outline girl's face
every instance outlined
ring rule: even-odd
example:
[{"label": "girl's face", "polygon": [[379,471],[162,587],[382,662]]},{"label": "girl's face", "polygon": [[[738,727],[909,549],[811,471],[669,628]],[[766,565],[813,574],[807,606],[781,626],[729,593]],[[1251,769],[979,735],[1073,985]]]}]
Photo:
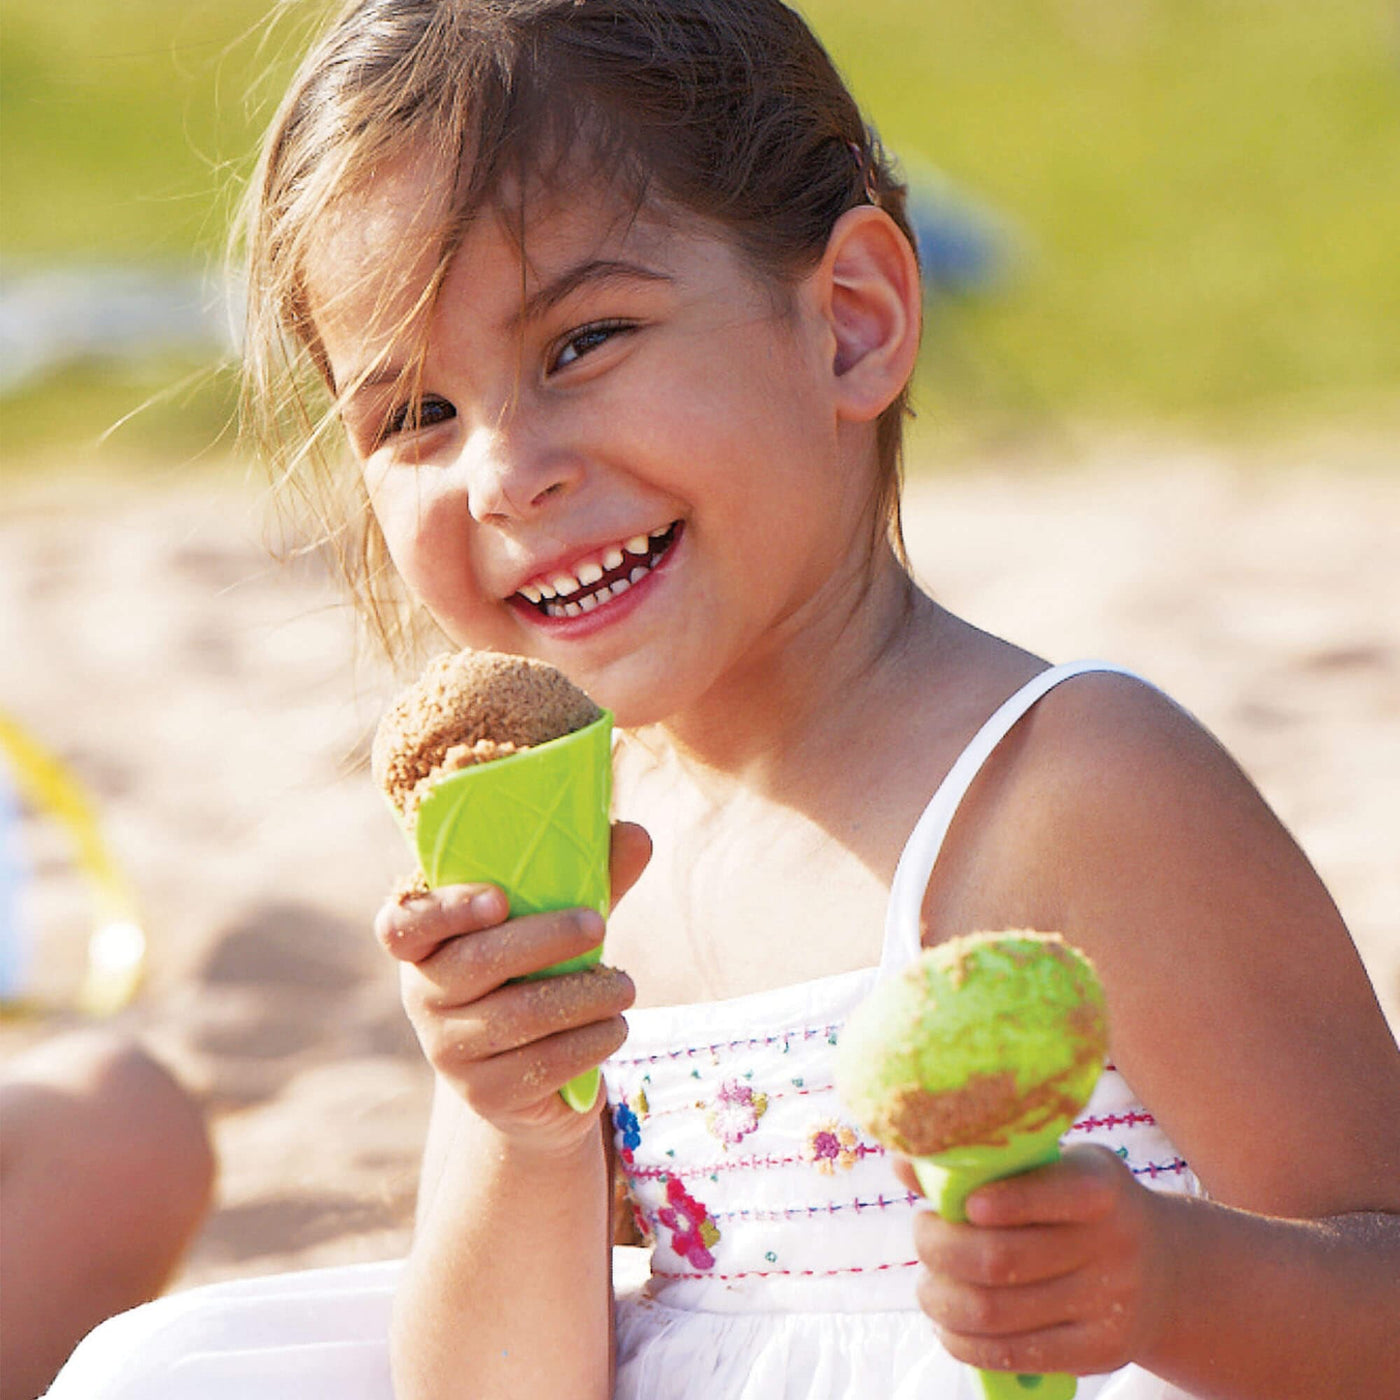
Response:
[{"label": "girl's face", "polygon": [[[426,171],[408,164],[377,179],[366,202],[328,232],[311,264],[309,281],[316,322],[337,386],[351,386],[343,418],[392,558],[412,592],[457,644],[537,657],[558,666],[628,725],[664,720],[729,684],[754,684],[790,643],[820,633],[868,552],[867,514],[873,467],[853,468],[831,390],[834,342],[815,295],[800,283],[783,314],[734,249],[706,225],[623,215],[595,189],[528,210],[526,254],[489,213],[469,231],[430,310],[411,317],[432,269],[432,253],[413,259],[414,234],[433,185]],[[420,342],[424,346],[421,377],[400,373]]]}]

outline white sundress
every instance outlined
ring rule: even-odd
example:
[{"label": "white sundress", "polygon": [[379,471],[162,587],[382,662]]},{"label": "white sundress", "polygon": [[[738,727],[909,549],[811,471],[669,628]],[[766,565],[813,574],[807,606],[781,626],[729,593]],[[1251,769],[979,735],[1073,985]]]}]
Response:
[{"label": "white sundress", "polygon": [[[847,1118],[832,1085],[832,1051],[845,1018],[876,982],[918,956],[922,896],[953,815],[983,763],[1012,726],[1053,686],[1085,671],[1118,671],[1102,663],[1080,662],[1043,671],[994,712],[951,769],[910,836],[892,884],[880,966],[716,1003],[633,1010],[627,1044],[603,1066],[620,1163],[652,1251],[615,1250],[618,1376],[614,1400],[982,1400],[975,1374],[948,1355],[915,1303],[911,1219],[919,1201],[898,1182],[883,1151]],[[386,1345],[390,1310],[402,1260],[233,1281],[173,1294],[101,1324],[78,1348],[47,1394],[55,1400],[393,1400]],[[1198,1193],[1196,1178],[1110,1064],[1067,1141],[1107,1145],[1150,1187]],[[1185,1394],[1134,1366],[1080,1381],[1080,1400],[1175,1400]]]},{"label": "white sundress", "polygon": [[[953,815],[984,762],[1017,721],[1053,686],[1084,672],[1120,669],[1085,661],[1043,671],[994,712],[951,769],[905,845],[891,888],[880,966],[729,1000],[629,1012],[629,1041],[603,1066],[619,1158],[641,1228],[653,1247],[650,1278],[641,1290],[618,1296],[616,1400],[982,1400],[975,1374],[945,1352],[915,1301],[916,1261],[911,1242],[912,1213],[923,1206],[896,1178],[882,1147],[859,1132],[834,1093],[832,1055],[845,1019],[876,983],[918,957],[922,898]],[[1186,1164],[1111,1064],[1066,1140],[1106,1145],[1151,1187],[1198,1193],[1199,1185]],[[1081,1400],[1165,1400],[1183,1393],[1134,1366],[1110,1376],[1085,1378],[1078,1385]]]}]

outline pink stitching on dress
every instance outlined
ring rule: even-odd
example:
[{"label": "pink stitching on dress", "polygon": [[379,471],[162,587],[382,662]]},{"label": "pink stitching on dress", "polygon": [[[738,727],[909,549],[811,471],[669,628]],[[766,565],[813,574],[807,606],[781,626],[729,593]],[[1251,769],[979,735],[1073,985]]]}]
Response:
[{"label": "pink stitching on dress", "polygon": [[[633,1178],[658,1180],[668,1177],[693,1178],[714,1175],[718,1172],[812,1164],[810,1156],[774,1156],[770,1155],[717,1161],[707,1165],[688,1167],[671,1165],[650,1167],[630,1164],[626,1175]],[[887,1155],[882,1147],[861,1141],[849,1150],[854,1158]]]},{"label": "pink stitching on dress", "polygon": [[1152,1114],[1142,1111],[1131,1111],[1125,1114],[1109,1114],[1101,1117],[1091,1116],[1077,1120],[1072,1126],[1071,1131],[1088,1131],[1126,1127],[1155,1126],[1156,1121]]},{"label": "pink stitching on dress", "polygon": [[851,1266],[828,1270],[805,1269],[744,1270],[728,1273],[670,1271],[653,1268],[653,1276],[674,1279],[699,1278],[724,1281],[754,1277],[791,1277],[828,1278],[855,1274],[884,1272],[893,1270],[919,1267],[921,1261],[915,1259],[868,1266]]},{"label": "pink stitching on dress", "polygon": [[610,1058],[610,1064],[653,1064],[661,1061],[695,1057],[704,1054],[711,1054],[720,1050],[757,1047],[769,1045],[787,1044],[796,1039],[805,1041],[820,1037],[828,1039],[839,1032],[843,1023],[838,1022],[824,1027],[799,1029],[772,1036],[744,1038],[696,1046],[681,1047],[661,1053],[631,1057],[615,1056]]},{"label": "pink stitching on dress", "polygon": [[740,1209],[712,1212],[714,1219],[741,1219],[766,1222],[831,1215],[848,1211],[881,1210],[912,1207],[923,1198],[911,1192],[901,1197],[886,1197],[881,1194],[877,1199],[827,1203],[779,1208]]},{"label": "pink stitching on dress", "polygon": [[1159,1163],[1149,1162],[1141,1166],[1135,1166],[1128,1164],[1134,1175],[1145,1175],[1154,1180],[1160,1175],[1179,1175],[1190,1170],[1189,1164],[1179,1157],[1168,1163]]}]

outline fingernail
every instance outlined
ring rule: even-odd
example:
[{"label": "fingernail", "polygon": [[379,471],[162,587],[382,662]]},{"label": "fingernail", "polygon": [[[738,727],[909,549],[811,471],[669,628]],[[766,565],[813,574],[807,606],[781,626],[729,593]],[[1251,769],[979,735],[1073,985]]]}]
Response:
[{"label": "fingernail", "polygon": [[605,933],[605,923],[601,915],[593,909],[584,909],[579,912],[577,921],[580,932],[590,938],[593,943],[601,942]]},{"label": "fingernail", "polygon": [[473,916],[484,919],[494,919],[499,917],[501,913],[500,895],[498,891],[490,889],[478,893],[471,898],[469,905],[469,911]]}]

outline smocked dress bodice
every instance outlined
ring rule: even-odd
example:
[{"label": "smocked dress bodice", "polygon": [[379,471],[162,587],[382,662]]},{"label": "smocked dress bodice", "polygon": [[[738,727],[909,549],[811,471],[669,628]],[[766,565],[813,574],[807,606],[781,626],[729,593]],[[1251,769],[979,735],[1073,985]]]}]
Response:
[{"label": "smocked dress bodice", "polygon": [[[635,1013],[627,1046],[605,1066],[618,1156],[641,1231],[653,1247],[649,1296],[672,1306],[718,1312],[810,1310],[861,1312],[913,1306],[914,1260],[910,1218],[920,1201],[895,1178],[885,1149],[862,1133],[835,1094],[832,1055],[846,1017],[874,985],[873,968],[720,1003]],[[1190,1169],[1111,1064],[1104,1070],[1090,1104],[1064,1140],[1108,1146],[1148,1185],[1196,1190]]]},{"label": "smocked dress bodice", "polygon": [[[971,1373],[945,1353],[916,1303],[912,1215],[923,1203],[900,1183],[882,1146],[863,1135],[837,1097],[833,1081],[834,1051],[847,1016],[881,978],[907,965],[919,954],[921,898],[954,812],[986,758],[1020,717],[1052,686],[1086,669],[1112,669],[1086,663],[1044,671],[995,713],[956,762],[911,835],[892,884],[880,966],[719,1002],[631,1011],[628,1042],[603,1066],[618,1157],[641,1230],[652,1247],[650,1279],[618,1304],[619,1400],[858,1400],[862,1397],[941,1400],[978,1394]],[[1193,1192],[1199,1188],[1189,1168],[1111,1064],[1066,1141],[1104,1144],[1149,1186]],[[1117,1376],[1082,1382],[1080,1396],[1158,1397],[1176,1393],[1131,1367]]]}]

